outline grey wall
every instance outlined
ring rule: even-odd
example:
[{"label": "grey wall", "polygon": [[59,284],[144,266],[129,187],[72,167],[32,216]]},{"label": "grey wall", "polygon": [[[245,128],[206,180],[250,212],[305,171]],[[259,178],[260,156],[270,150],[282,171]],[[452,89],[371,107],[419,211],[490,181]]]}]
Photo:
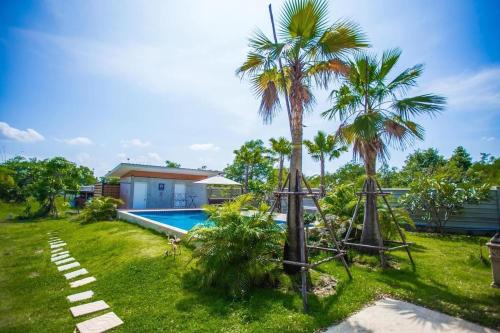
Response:
[{"label": "grey wall", "polygon": [[[186,186],[186,203],[188,206],[190,202],[189,195],[193,195],[197,196],[194,200],[195,206],[198,208],[207,203],[207,196],[206,185],[198,184],[194,184],[194,181],[153,178],[137,177],[132,177],[128,178],[123,178],[120,184],[129,184],[129,191],[124,190],[124,194],[128,195],[126,205],[127,203],[127,208],[132,208],[133,198],[133,182],[147,182],[147,199],[146,208],[156,209],[157,208],[174,208],[174,184],[179,183],[184,183]],[[159,190],[159,184],[164,184],[164,191]]]}]

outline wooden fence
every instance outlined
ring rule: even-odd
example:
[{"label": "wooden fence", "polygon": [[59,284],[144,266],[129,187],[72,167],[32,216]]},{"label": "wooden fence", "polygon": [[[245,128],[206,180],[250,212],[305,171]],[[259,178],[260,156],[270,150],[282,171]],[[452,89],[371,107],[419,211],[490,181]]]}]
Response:
[{"label": "wooden fence", "polygon": [[105,196],[107,197],[111,197],[119,199],[120,197],[120,184],[110,184],[96,183],[94,189],[94,196],[97,197]]}]

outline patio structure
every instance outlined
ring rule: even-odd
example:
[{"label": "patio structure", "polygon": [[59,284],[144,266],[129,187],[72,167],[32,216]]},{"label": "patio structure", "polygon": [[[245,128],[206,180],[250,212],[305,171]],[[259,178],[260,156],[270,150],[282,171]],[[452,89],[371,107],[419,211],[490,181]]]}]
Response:
[{"label": "patio structure", "polygon": [[125,163],[121,163],[106,174],[106,177],[120,177],[120,198],[125,204],[120,208],[131,209],[155,209],[178,208],[196,208],[208,203],[207,188],[207,184],[197,184],[196,182],[218,175],[220,171],[205,170],[182,168],[171,168],[159,166]]}]

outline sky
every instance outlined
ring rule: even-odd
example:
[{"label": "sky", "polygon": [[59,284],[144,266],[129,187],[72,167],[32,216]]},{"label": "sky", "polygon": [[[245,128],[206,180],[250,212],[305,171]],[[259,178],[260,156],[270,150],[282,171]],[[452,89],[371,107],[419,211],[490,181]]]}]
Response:
[{"label": "sky", "polygon": [[[42,158],[61,156],[94,169],[97,176],[101,176],[121,162],[143,163],[161,165],[168,159],[190,168],[206,167],[220,170],[233,160],[233,151],[247,140],[259,138],[267,143],[270,137],[289,136],[286,112],[281,112],[271,125],[264,125],[258,115],[259,102],[252,93],[248,82],[235,76],[235,69],[244,61],[250,35],[258,27],[269,35],[271,31],[267,7],[269,1],[173,1],[83,0],[17,1],[0,0],[0,162],[15,155]],[[482,152],[500,156],[500,23],[500,2],[493,0],[474,1],[462,0],[421,1],[381,0],[334,0],[329,2],[331,21],[347,18],[358,23],[367,35],[375,53],[398,46],[403,52],[397,72],[421,62],[425,65],[425,72],[412,94],[433,92],[448,97],[447,109],[437,117],[417,119],[426,129],[425,140],[416,144],[415,148],[434,147],[448,157],[456,146],[463,145],[476,160]],[[311,139],[318,130],[334,133],[339,123],[321,118],[320,113],[329,108],[328,90],[315,89],[317,104],[305,118],[304,138]],[[391,152],[390,165],[400,167],[411,150]],[[353,158],[350,152],[327,164],[327,171],[332,171]],[[304,168],[305,174],[318,174],[318,164],[305,155]],[[282,1],[271,1],[278,20]]]}]

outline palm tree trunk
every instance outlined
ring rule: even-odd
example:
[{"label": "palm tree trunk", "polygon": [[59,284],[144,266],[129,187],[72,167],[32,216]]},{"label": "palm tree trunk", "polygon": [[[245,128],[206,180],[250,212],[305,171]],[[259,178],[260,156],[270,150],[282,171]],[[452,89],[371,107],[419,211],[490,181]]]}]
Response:
[{"label": "palm tree trunk", "polygon": [[[284,259],[297,262],[300,261],[300,230],[299,226],[303,224],[303,201],[300,195],[288,196],[287,229],[287,238],[285,244],[284,255]],[[297,109],[292,101],[292,107],[295,111],[292,116],[292,153],[290,161],[290,169],[289,192],[298,192],[302,191],[302,185],[300,180],[302,175],[302,145],[303,139],[302,116],[302,111]],[[289,274],[294,274],[300,272],[300,267],[284,264],[284,271]]]},{"label": "palm tree trunk", "polygon": [[325,197],[325,163],[324,158],[322,155],[320,158],[320,196],[321,198]]},{"label": "palm tree trunk", "polygon": [[[278,191],[280,191],[283,185],[283,172],[284,160],[284,156],[280,154],[279,163],[278,184]],[[282,213],[281,198],[279,197],[277,205],[278,211],[278,212]]]},{"label": "palm tree trunk", "polygon": [[[377,197],[375,193],[377,189],[375,176],[376,170],[376,158],[374,154],[373,156],[365,160],[365,170],[367,178],[366,191],[366,197],[363,226],[361,238],[361,244],[377,246],[383,246],[383,242],[381,234],[378,220],[377,201]],[[366,251],[369,252],[378,252],[376,251]]]},{"label": "palm tree trunk", "polygon": [[244,181],[245,193],[248,193],[248,189],[249,173],[249,166],[247,165],[245,165],[245,176]]}]

